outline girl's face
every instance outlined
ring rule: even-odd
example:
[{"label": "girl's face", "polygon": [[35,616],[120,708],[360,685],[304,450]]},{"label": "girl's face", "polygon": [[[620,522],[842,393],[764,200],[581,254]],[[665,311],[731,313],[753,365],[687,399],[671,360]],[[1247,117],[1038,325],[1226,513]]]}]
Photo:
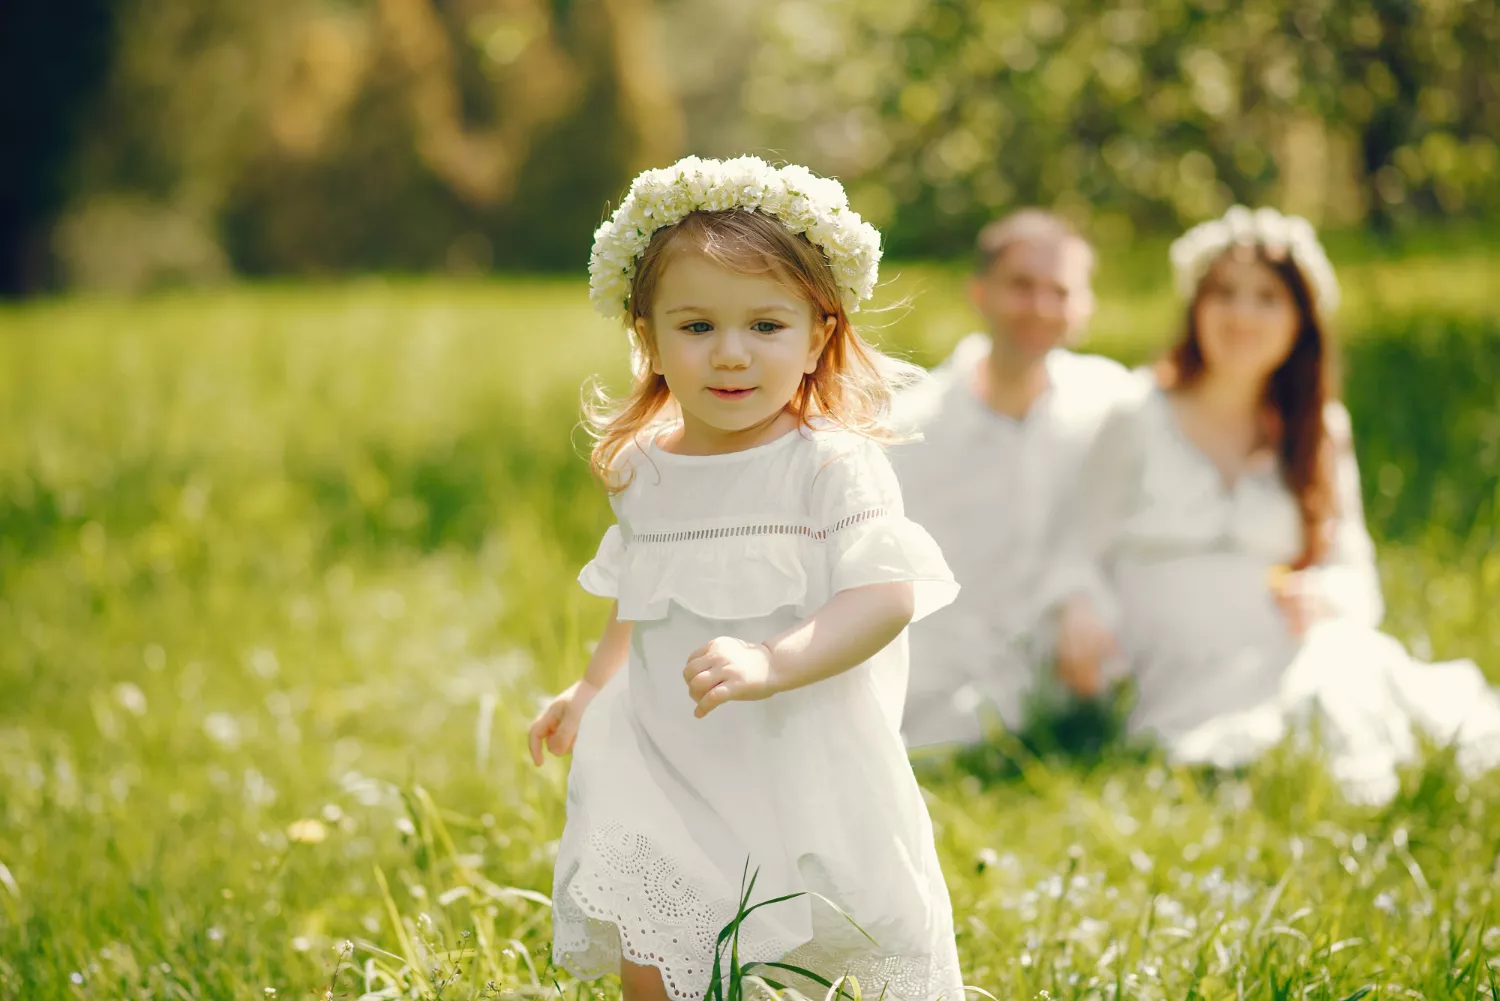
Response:
[{"label": "girl's face", "polygon": [[1296,342],[1300,326],[1299,311],[1290,289],[1274,270],[1258,258],[1232,253],[1222,256],[1209,270],[1195,306],[1197,335],[1206,368],[1211,374],[1264,382],[1287,360]]},{"label": "girl's face", "polygon": [[823,320],[808,300],[772,274],[742,274],[726,269],[693,250],[672,255],[659,279],[650,317],[637,319],[637,329],[646,343],[654,343],[652,369],[664,378],[683,415],[684,445],[708,451],[746,446],[745,438],[773,424],[786,408],[805,375],[814,372],[823,348],[837,323],[833,316]]}]

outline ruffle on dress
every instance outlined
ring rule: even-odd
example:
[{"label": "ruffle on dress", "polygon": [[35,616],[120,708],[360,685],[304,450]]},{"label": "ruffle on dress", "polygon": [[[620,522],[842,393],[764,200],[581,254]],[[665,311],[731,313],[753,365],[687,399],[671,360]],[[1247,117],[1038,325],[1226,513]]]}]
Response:
[{"label": "ruffle on dress", "polygon": [[[791,523],[728,526],[668,532],[642,532],[628,540],[618,525],[608,528],[594,557],[579,574],[578,581],[590,594],[617,599],[619,620],[664,620],[672,603],[705,618],[728,620],[760,618],[790,604],[808,615],[838,591],[881,583],[909,582],[915,585],[914,622],[951,603],[959,593],[935,540],[916,523],[881,509],[870,509],[822,529]],[[813,587],[808,568],[825,569],[828,591]]]}]

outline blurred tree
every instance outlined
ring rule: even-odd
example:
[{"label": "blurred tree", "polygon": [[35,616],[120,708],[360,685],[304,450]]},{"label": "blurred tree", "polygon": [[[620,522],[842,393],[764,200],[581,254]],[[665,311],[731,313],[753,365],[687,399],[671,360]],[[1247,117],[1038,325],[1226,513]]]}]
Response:
[{"label": "blurred tree", "polygon": [[984,219],[1021,201],[1048,204],[1087,221],[1105,244],[1206,217],[1233,201],[1266,201],[1336,226],[1370,221],[1387,230],[1432,214],[1495,218],[1500,203],[1500,78],[1490,54],[1500,49],[1500,0],[1027,0],[1018,4],[963,0],[497,0],[80,0],[43,7],[38,0],[1,4],[0,69],[12,82],[3,133],[19,152],[0,163],[0,283],[31,287],[49,280],[48,246],[67,281],[129,290],[176,278],[208,282],[237,272],[314,274],[370,269],[579,268],[604,205],[639,167],[666,163],[685,149],[716,156],[746,151],[801,161],[849,182],[856,205],[884,227],[893,255],[959,253]]},{"label": "blurred tree", "polygon": [[8,0],[0,5],[0,103],[0,296],[19,294],[49,281],[48,227],[65,198],[65,178],[80,119],[105,77],[112,21],[109,0]]},{"label": "blurred tree", "polygon": [[207,281],[231,272],[323,272],[366,268],[483,270],[491,266],[578,266],[603,205],[637,167],[675,156],[682,144],[682,115],[653,55],[652,0],[445,0],[198,2],[191,0],[135,0],[121,5],[117,58],[106,99],[79,154],[75,198],[57,228],[56,249],[74,282],[129,289],[176,277]]},{"label": "blurred tree", "polygon": [[984,217],[1020,201],[1052,204],[1074,215],[1091,214],[1103,238],[1128,236],[1134,226],[1175,226],[1219,212],[1232,201],[1275,201],[1335,224],[1371,216],[1386,225],[1421,212],[1493,214],[1500,206],[1495,176],[1500,107],[1493,53],[1500,44],[1500,3],[1495,0],[1242,0],[1125,0],[1042,0],[1014,5],[968,0],[788,0],[765,9],[767,27],[746,88],[746,105],[790,156],[856,181],[858,204],[888,226],[895,254],[959,251]]}]

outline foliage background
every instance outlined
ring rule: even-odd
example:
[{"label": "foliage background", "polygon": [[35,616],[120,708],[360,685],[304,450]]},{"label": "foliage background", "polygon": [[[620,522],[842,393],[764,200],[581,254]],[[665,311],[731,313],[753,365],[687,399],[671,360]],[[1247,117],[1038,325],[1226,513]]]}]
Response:
[{"label": "foliage background", "polygon": [[849,182],[856,205],[883,228],[897,257],[961,254],[978,223],[1014,204],[1045,203],[1080,219],[1107,246],[1213,215],[1235,200],[1274,203],[1333,227],[1368,228],[1389,238],[1431,217],[1492,220],[1500,206],[1500,78],[1491,55],[1500,43],[1500,0],[1167,0],[1160,2],[917,0],[531,0],[88,0],[68,5],[16,0],[0,12],[0,82],[11,95],[2,129],[12,151],[0,166],[0,287],[17,294],[62,285],[129,290],[246,275],[579,269],[604,208],[636,170],[691,152],[716,156],[749,151],[797,160]]},{"label": "foliage background", "polygon": [[[1019,203],[1049,204],[1083,222],[1103,249],[1093,347],[1131,362],[1151,358],[1178,320],[1166,279],[1165,239],[1238,198],[1304,212],[1323,226],[1345,289],[1346,383],[1392,631],[1422,657],[1472,657],[1500,681],[1500,314],[1497,310],[1497,0],[1026,2],[865,0],[11,0],[0,7],[0,294],[33,301],[0,304],[0,998],[57,1001],[327,997],[470,999],[613,996],[548,967],[547,891],[563,815],[564,765],[529,766],[520,739],[538,696],[577,677],[605,612],[572,583],[609,517],[579,455],[578,390],[586,376],[624,377],[623,343],[590,313],[580,276],[592,228],[634,170],[690,152],[795,158],[844,179],[889,240],[884,301],[915,303],[873,336],[928,364],[972,327],[957,263],[978,222]],[[955,907],[966,980],[1005,998],[1500,998],[1500,777],[1465,778],[1439,749],[1406,769],[1397,801],[1379,810],[1345,804],[1307,752],[1288,747],[1240,775],[1172,771],[1151,752],[1112,744],[1079,760],[1007,747],[923,778]]]}]

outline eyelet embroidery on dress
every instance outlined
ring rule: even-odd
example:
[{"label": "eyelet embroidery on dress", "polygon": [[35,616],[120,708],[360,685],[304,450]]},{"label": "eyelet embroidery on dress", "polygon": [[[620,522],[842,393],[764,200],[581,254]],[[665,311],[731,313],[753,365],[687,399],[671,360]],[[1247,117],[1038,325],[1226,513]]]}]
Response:
[{"label": "eyelet embroidery on dress", "polygon": [[[711,897],[666,853],[649,839],[613,822],[589,831],[584,854],[596,861],[587,875],[575,864],[559,881],[554,891],[554,961],[586,981],[619,970],[620,960],[657,967],[672,1001],[699,1001],[707,981],[720,929],[734,917],[737,901],[726,897]],[[778,957],[796,943],[756,935],[754,925],[742,929],[741,948],[743,956]]]},{"label": "eyelet embroidery on dress", "polygon": [[[594,828],[585,839],[585,853],[595,861],[586,874],[576,863],[559,880],[554,892],[554,960],[583,981],[618,972],[621,959],[659,970],[671,1001],[701,1001],[717,945],[717,934],[735,915],[738,900],[711,896],[666,852],[648,838],[614,822]],[[831,979],[850,973],[870,996],[883,996],[890,1001],[927,1001],[962,981],[953,956],[941,954],[885,955],[877,951],[831,949],[816,939],[800,944],[757,932],[754,922],[741,929],[740,952],[743,962],[774,958],[821,973]],[[949,993],[943,1001],[962,1001],[961,994]],[[793,978],[810,992],[816,985]]]},{"label": "eyelet embroidery on dress", "polygon": [[785,523],[767,524],[678,531],[635,534],[630,541],[645,544],[673,543],[708,539],[789,535],[802,536],[818,542],[827,541],[831,536],[856,525],[892,515],[887,508],[872,508],[848,516],[829,526],[819,529],[808,526]]}]

